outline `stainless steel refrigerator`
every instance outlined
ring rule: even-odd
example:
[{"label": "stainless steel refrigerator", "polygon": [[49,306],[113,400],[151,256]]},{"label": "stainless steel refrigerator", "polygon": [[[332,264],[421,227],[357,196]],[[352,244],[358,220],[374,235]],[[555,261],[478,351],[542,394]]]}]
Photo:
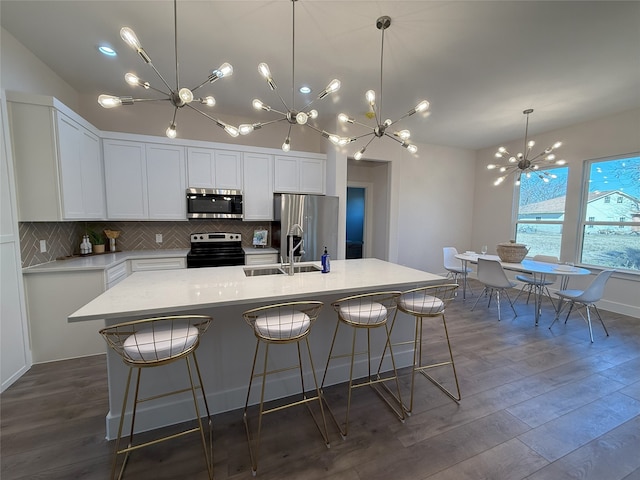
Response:
[{"label": "stainless steel refrigerator", "polygon": [[[294,253],[295,261],[320,261],[325,245],[331,258],[336,258],[338,242],[338,210],[339,198],[331,196],[292,194],[275,194],[274,199],[274,226],[272,230],[273,247],[279,248],[282,259],[288,261],[289,251],[287,241],[288,233],[292,233],[294,237],[294,247],[298,242],[299,238],[302,237],[302,252],[298,248]],[[302,235],[298,229],[291,229],[296,223],[302,227]]]}]

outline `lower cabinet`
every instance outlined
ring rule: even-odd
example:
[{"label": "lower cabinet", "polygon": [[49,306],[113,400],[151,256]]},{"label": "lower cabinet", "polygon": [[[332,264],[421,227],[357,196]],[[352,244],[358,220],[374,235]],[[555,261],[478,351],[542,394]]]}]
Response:
[{"label": "lower cabinet", "polygon": [[104,321],[100,320],[72,323],[67,322],[68,316],[105,291],[105,279],[103,270],[85,270],[87,271],[34,273],[23,275],[25,289],[33,364],[66,359],[102,353],[106,352],[106,344],[99,333],[100,329],[104,327]]},{"label": "lower cabinet", "polygon": [[186,257],[176,257],[174,258],[163,258],[141,259],[136,259],[130,260],[131,268],[131,272],[146,271],[164,270],[181,269],[186,268]]},{"label": "lower cabinet", "polygon": [[259,265],[274,264],[278,263],[278,253],[260,253],[258,254],[245,254],[245,265]]}]

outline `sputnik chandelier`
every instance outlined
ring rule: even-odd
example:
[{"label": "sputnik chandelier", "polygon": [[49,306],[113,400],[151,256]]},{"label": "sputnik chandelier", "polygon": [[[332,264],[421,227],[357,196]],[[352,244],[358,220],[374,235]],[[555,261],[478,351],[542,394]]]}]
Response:
[{"label": "sputnik chandelier", "polygon": [[551,179],[558,178],[555,174],[545,171],[544,168],[549,165],[562,165],[566,164],[566,160],[556,160],[556,155],[552,152],[557,149],[563,144],[559,141],[548,147],[538,154],[530,158],[532,149],[536,143],[532,140],[528,141],[528,131],[529,115],[535,110],[531,109],[527,109],[522,112],[526,115],[526,121],[524,145],[524,153],[518,153],[514,156],[508,152],[506,148],[501,146],[495,154],[496,158],[508,157],[508,164],[505,165],[493,164],[486,165],[488,170],[498,169],[503,175],[497,178],[493,185],[500,185],[510,174],[515,174],[515,184],[519,186],[523,173],[528,179],[532,174],[536,175],[546,183]]},{"label": "sputnik chandelier", "polygon": [[269,124],[286,120],[289,124],[288,133],[282,145],[282,150],[286,152],[290,150],[291,142],[291,130],[294,125],[307,126],[320,133],[325,137],[336,143],[338,137],[317,128],[308,122],[309,119],[314,120],[317,118],[318,114],[317,110],[309,108],[314,101],[321,99],[339,90],[341,84],[338,79],[333,79],[323,91],[315,98],[298,110],[295,107],[294,93],[295,87],[295,4],[297,0],[292,0],[292,62],[291,107],[289,107],[278,91],[277,87],[269,68],[265,62],[258,65],[258,71],[266,81],[270,89],[276,93],[285,110],[281,111],[275,109],[258,99],[254,99],[252,103],[255,109],[270,112],[275,112],[281,115],[281,118],[262,123],[245,124],[239,125],[239,134],[246,135]]},{"label": "sputnik chandelier", "polygon": [[128,27],[123,27],[120,31],[120,36],[154,71],[168,90],[164,91],[153,87],[133,73],[127,73],[124,81],[133,86],[139,86],[163,94],[167,98],[134,98],[127,96],[100,95],[98,99],[99,104],[105,108],[112,108],[124,105],[131,105],[137,102],[160,101],[169,101],[174,108],[173,117],[166,131],[167,137],[173,138],[177,137],[176,122],[177,111],[185,106],[212,120],[218,126],[223,129],[232,137],[238,137],[238,129],[215,118],[197,108],[192,104],[197,103],[212,108],[216,102],[213,96],[194,98],[194,92],[208,83],[213,83],[219,79],[231,76],[233,72],[233,68],[230,64],[225,62],[209,74],[205,81],[193,88],[180,87],[178,60],[177,13],[177,1],[174,0],[174,35],[175,57],[175,88],[171,87],[153,64],[150,57],[142,46],[133,30]]},{"label": "sputnik chandelier", "polygon": [[374,91],[370,90],[366,92],[365,97],[373,117],[377,123],[375,127],[358,122],[353,118],[341,112],[338,117],[339,121],[349,124],[356,124],[368,128],[371,132],[358,136],[350,138],[329,138],[335,143],[342,145],[353,142],[361,138],[371,135],[371,139],[357,152],[354,155],[354,159],[360,160],[369,144],[376,138],[380,138],[386,136],[398,142],[412,153],[417,153],[417,146],[409,142],[410,135],[410,131],[406,129],[394,132],[391,135],[387,130],[401,120],[418,112],[426,112],[430,106],[428,100],[423,100],[397,120],[393,121],[389,119],[382,120],[383,69],[384,49],[384,32],[391,24],[391,18],[388,16],[380,16],[376,22],[376,26],[381,32],[382,41],[381,45],[380,68],[380,96],[378,104],[376,106],[376,96]]}]

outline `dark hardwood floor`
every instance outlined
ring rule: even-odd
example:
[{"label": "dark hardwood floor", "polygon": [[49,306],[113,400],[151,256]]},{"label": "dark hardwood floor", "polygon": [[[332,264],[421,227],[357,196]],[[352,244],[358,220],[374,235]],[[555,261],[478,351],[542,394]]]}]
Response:
[{"label": "dark hardwood floor", "polygon": [[[533,306],[518,300],[516,318],[505,303],[500,323],[493,302],[490,310],[482,300],[474,312],[469,311],[476,297],[455,299],[446,312],[463,397],[459,406],[423,377],[417,377],[413,415],[401,424],[370,389],[358,389],[354,395],[349,436],[343,441],[334,425],[329,424],[331,447],[327,449],[304,406],[266,416],[258,474],[262,479],[445,480],[477,479],[534,480],[583,479],[604,480],[640,480],[640,319],[602,311],[611,337],[606,337],[599,323],[594,324],[595,343],[590,343],[586,325],[577,314],[548,330],[554,314],[546,301],[539,327],[534,327]],[[105,358],[99,356],[37,365],[1,395],[1,476],[3,480],[31,479],[106,479],[109,474],[112,446],[104,438],[105,416],[108,408]],[[152,479],[206,479],[206,471],[197,436],[191,435],[133,453],[125,478]],[[243,479],[252,478],[241,410],[214,416],[215,479]],[[444,349],[442,330],[429,327],[424,347],[436,356]],[[326,394],[336,410],[345,396],[344,388],[331,387]],[[446,366],[436,373],[445,381],[451,378]],[[477,283],[471,283],[477,296],[480,290]]]}]

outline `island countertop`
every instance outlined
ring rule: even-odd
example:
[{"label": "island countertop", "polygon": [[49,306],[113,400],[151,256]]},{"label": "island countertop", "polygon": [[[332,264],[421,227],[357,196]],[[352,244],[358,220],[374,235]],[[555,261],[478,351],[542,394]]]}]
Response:
[{"label": "island countertop", "polygon": [[443,281],[445,277],[376,259],[353,260],[334,260],[331,264],[331,272],[327,274],[317,272],[297,273],[293,276],[285,275],[275,275],[247,277],[242,266],[205,268],[163,271],[137,272],[102,294],[69,316],[70,322],[97,319],[124,319],[152,315],[180,313],[217,307],[266,301],[271,303],[330,294],[344,296],[357,292],[387,289],[400,290],[430,283]]}]

